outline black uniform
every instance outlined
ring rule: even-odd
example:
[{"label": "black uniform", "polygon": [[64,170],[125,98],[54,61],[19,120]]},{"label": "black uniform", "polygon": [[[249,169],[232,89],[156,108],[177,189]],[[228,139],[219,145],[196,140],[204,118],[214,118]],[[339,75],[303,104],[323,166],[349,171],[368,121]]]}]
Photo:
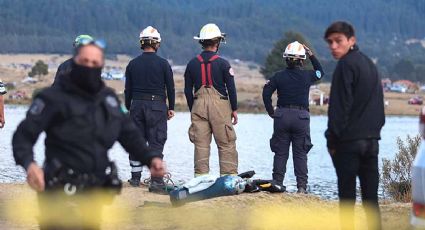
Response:
[{"label": "black uniform", "polygon": [[[175,100],[175,93],[172,69],[167,60],[160,57],[155,52],[144,52],[143,54],[130,61],[126,69],[125,96],[125,104],[133,120],[142,132],[150,147],[162,152],[167,138],[167,111],[170,110],[174,110]],[[133,168],[131,172],[142,172],[140,163],[130,154],[130,163]],[[166,97],[168,98],[168,110],[167,110]]]},{"label": "black uniform", "polygon": [[[111,177],[104,171],[111,166],[107,152],[113,145],[118,140],[124,149],[145,165],[149,165],[152,157],[163,157],[160,151],[149,150],[143,137],[140,132],[128,116],[121,110],[119,101],[113,90],[103,86],[97,94],[91,95],[77,87],[68,75],[61,75],[61,79],[58,84],[40,92],[34,100],[28,112],[26,117],[18,127],[13,137],[12,143],[15,162],[26,169],[33,160],[33,147],[41,132],[46,131],[44,172],[46,185],[46,192],[41,193],[40,197],[46,196],[48,199],[54,191],[62,192],[73,186],[77,190],[71,192],[85,191],[95,188],[110,188]],[[56,202],[63,202],[60,210],[70,215],[75,212],[75,207],[68,205],[67,201],[60,199]],[[119,186],[117,175],[115,173],[113,186]],[[78,225],[83,223],[74,223]]]},{"label": "black uniform", "polygon": [[[235,84],[232,69],[228,61],[222,58],[217,56],[217,58],[212,61],[211,67],[212,85],[221,95],[230,99],[232,111],[237,111],[237,97]],[[200,65],[200,59],[195,57],[188,64],[184,75],[185,79],[185,87],[184,91],[189,109],[191,110],[193,105],[194,99],[194,92],[198,91],[203,84],[204,86],[202,78],[199,77],[193,78],[193,76],[202,76]],[[210,51],[203,51],[200,55],[203,61],[208,63],[208,61],[217,53]],[[205,81],[209,81],[206,78]],[[203,74],[206,76],[208,74]]]},{"label": "black uniform", "polygon": [[[328,128],[325,134],[327,141],[327,145],[329,149],[336,150],[332,158],[336,171],[338,179],[338,187],[340,200],[345,201],[346,205],[350,203],[354,206],[356,194],[356,177],[359,177],[364,204],[369,204],[379,215],[379,207],[377,194],[379,179],[378,164],[378,160],[380,132],[385,122],[383,91],[380,78],[375,65],[367,56],[360,52],[356,45],[345,56],[340,59],[334,72],[332,82],[328,115]],[[368,216],[368,219],[373,217]]]},{"label": "black uniform", "polygon": [[[276,73],[265,85],[263,89],[263,100],[267,111],[274,119],[274,132],[270,142],[271,151],[275,152],[273,170],[273,178],[278,184],[282,184],[286,170],[286,165],[289,155],[289,147],[292,142],[294,167],[297,180],[297,187],[306,189],[308,176],[307,175],[308,171],[307,166],[307,154],[312,146],[310,136],[310,117],[308,107],[309,106],[308,99],[310,86],[324,75],[322,68],[315,56],[311,56],[310,59],[313,65],[314,70],[303,70],[300,68],[288,68]],[[273,109],[271,97],[277,89],[278,95],[277,110]]]},{"label": "black uniform", "polygon": [[16,163],[26,168],[33,160],[33,146],[41,132],[46,131],[46,155],[45,166],[49,166],[52,160],[57,159],[66,167],[82,173],[103,173],[109,164],[107,152],[117,140],[124,148],[147,166],[154,156],[163,157],[159,151],[148,151],[145,140],[129,117],[122,112],[119,101],[112,89],[105,87],[96,95],[92,96],[77,88],[70,80],[68,75],[63,75],[60,84],[49,88],[39,93],[28,111],[27,116],[18,127],[13,137],[12,145]]},{"label": "black uniform", "polygon": [[61,74],[66,74],[70,72],[72,68],[72,58],[70,58],[59,65],[57,71],[55,75],[54,81],[52,85],[58,84],[56,83],[59,82],[60,78],[59,80]]}]

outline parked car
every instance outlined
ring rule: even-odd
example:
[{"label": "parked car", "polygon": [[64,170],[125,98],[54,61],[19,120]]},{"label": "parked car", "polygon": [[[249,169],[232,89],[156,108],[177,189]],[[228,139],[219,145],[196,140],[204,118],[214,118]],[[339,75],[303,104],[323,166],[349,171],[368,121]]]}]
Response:
[{"label": "parked car", "polygon": [[419,119],[419,127],[420,133],[422,137],[421,143],[419,147],[414,161],[413,162],[411,173],[412,177],[412,199],[413,207],[412,205],[411,223],[414,227],[419,228],[425,228],[425,144],[424,140],[425,136],[425,106],[421,111]]},{"label": "parked car", "polygon": [[406,93],[407,89],[406,87],[399,85],[392,85],[389,89],[389,91],[393,92]]},{"label": "parked car", "polygon": [[421,98],[422,97],[416,96],[412,98],[411,97],[408,101],[408,104],[415,105],[422,105],[423,103],[423,99]]},{"label": "parked car", "polygon": [[101,78],[105,80],[112,80],[112,75],[108,72],[104,72],[101,74]]}]

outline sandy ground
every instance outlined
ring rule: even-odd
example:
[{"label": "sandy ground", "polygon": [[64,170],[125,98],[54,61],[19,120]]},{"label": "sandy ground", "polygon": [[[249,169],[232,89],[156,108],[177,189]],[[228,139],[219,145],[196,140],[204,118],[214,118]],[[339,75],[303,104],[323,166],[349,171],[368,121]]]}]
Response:
[{"label": "sandy ground", "polygon": [[[102,229],[206,229],[316,229],[339,229],[337,201],[326,201],[314,196],[289,193],[279,194],[272,194],[265,192],[258,193],[216,198],[187,204],[181,207],[175,208],[171,207],[168,196],[149,193],[145,187],[135,188],[125,186],[121,195],[116,198],[112,205],[104,211],[104,220]],[[35,202],[35,194],[27,185],[19,184],[0,184],[0,203],[2,208],[0,218],[1,229],[38,229],[33,210],[37,206]],[[381,203],[383,229],[409,229],[410,204],[390,203]],[[359,204],[356,209],[358,229],[364,229],[365,218],[363,210]],[[9,206],[19,213],[19,217],[9,218],[6,211]]]},{"label": "sandy ground", "polygon": [[[2,54],[0,57],[0,78],[6,83],[16,82],[16,86],[14,90],[10,90],[9,95],[18,90],[25,92],[27,96],[27,100],[11,100],[6,96],[6,103],[21,104],[29,104],[34,90],[48,86],[50,86],[53,81],[56,69],[59,64],[70,57],[66,55],[50,54],[20,54],[8,55]],[[261,113],[265,113],[261,95],[263,86],[266,81],[260,73],[260,66],[250,63],[235,62],[231,63],[235,73],[235,78],[238,94],[239,112]],[[385,101],[389,102],[385,109],[386,115],[418,115],[422,106],[418,105],[408,105],[407,101],[411,98],[417,95],[425,97],[425,93],[415,94],[405,94],[389,92],[385,94]],[[183,111],[187,111],[186,101],[184,95],[184,82],[183,78],[184,66],[174,66],[174,76],[176,92],[176,110]],[[50,68],[47,76],[42,77],[40,81],[35,84],[23,83],[21,82],[30,70],[30,68],[37,60],[41,60],[49,64]],[[107,59],[105,68],[108,69],[114,68],[123,71],[130,60],[130,56],[119,55],[113,60]],[[122,97],[124,86],[124,81],[109,80],[105,83],[111,87]],[[311,114],[327,114],[327,105],[323,106],[310,106]],[[330,87],[329,83],[318,84],[317,88],[325,93],[325,96],[329,95]]]}]

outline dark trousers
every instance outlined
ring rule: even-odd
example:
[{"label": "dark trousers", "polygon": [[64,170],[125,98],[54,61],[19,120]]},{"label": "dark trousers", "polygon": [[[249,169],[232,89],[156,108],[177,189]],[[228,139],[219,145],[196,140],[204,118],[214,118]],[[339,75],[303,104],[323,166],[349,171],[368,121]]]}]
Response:
[{"label": "dark trousers", "polygon": [[[130,109],[130,115],[132,119],[141,131],[145,138],[149,147],[162,152],[167,138],[167,121],[168,117],[167,115],[168,109],[166,103],[163,101],[139,100],[133,100]],[[131,167],[132,165],[132,172],[141,172],[142,168],[141,163],[135,159],[129,154],[130,162]]]},{"label": "dark trousers", "polygon": [[282,185],[286,171],[286,164],[289,157],[289,148],[292,142],[292,147],[294,167],[294,171],[296,178],[298,188],[306,188],[308,179],[307,154],[312,147],[310,135],[310,116],[308,111],[304,110],[284,108],[278,108],[274,114],[274,132],[272,137],[270,140],[270,144],[271,150],[275,153],[273,167],[273,171],[272,178],[278,183]]},{"label": "dark trousers", "polygon": [[379,145],[377,139],[365,139],[363,140],[359,140],[339,143],[336,148],[336,152],[332,158],[338,180],[338,189],[341,209],[345,214],[345,218],[341,219],[343,226],[347,229],[354,229],[354,208],[356,197],[356,178],[358,175],[360,183],[362,200],[365,210],[369,229],[381,229],[380,217],[380,213],[377,193],[379,181],[378,162]]}]

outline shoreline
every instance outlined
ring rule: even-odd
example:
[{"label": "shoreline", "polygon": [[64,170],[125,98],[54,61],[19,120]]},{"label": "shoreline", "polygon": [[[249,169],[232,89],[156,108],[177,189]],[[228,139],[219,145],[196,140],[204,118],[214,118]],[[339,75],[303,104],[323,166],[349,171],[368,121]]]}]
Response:
[{"label": "shoreline", "polygon": [[[418,111],[412,112],[408,111],[408,112],[401,113],[397,113],[397,112],[392,110],[391,112],[385,111],[385,116],[398,117],[418,117],[421,109],[422,109],[422,105],[415,105],[417,110]],[[256,109],[254,109],[247,108],[244,106],[240,106],[238,110],[238,113],[243,114],[262,114],[267,115],[267,113],[263,107],[260,111],[257,106]],[[327,116],[327,110],[328,106],[319,107],[321,106],[310,106],[310,114],[316,116]],[[10,100],[6,100],[5,106],[15,107],[22,106],[28,106],[32,103],[31,102],[30,100],[25,101],[21,101],[18,103],[10,103],[9,104]],[[186,105],[176,104],[175,107],[175,112],[189,112]]]},{"label": "shoreline", "polygon": [[[255,193],[245,193],[233,196],[221,197],[190,203],[178,208],[171,208],[168,196],[153,194],[148,192],[146,187],[132,188],[125,182],[122,192],[107,209],[115,215],[107,214],[108,218],[104,218],[103,229],[145,229],[280,229],[284,228],[311,229],[311,225],[318,229],[338,229],[337,219],[338,207],[338,202],[325,200],[313,195],[302,195],[294,193],[269,193],[265,192]],[[397,203],[385,201],[381,203],[383,229],[409,229],[410,203]],[[19,201],[19,207],[13,207],[18,209],[35,202],[35,193],[26,184],[10,183],[0,183],[0,201],[1,207],[6,207]],[[0,223],[8,229],[36,229],[37,223],[34,217],[21,217],[17,220],[10,219],[4,215],[0,215]],[[358,214],[358,223],[364,223],[365,219],[362,207],[359,203],[355,206]],[[293,220],[304,220],[299,222]]]}]

